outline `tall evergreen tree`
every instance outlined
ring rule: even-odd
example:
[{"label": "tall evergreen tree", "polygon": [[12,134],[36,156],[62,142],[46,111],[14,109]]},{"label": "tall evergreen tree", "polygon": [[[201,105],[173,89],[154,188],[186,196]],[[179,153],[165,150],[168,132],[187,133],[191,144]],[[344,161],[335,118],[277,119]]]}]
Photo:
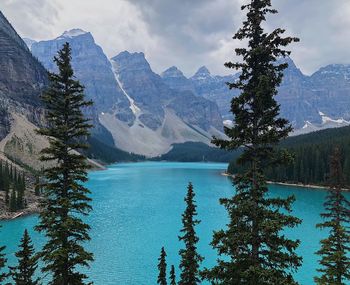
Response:
[{"label": "tall evergreen tree", "polygon": [[15,189],[12,189],[10,195],[9,206],[9,210],[12,212],[16,212],[17,210],[17,197]]},{"label": "tall evergreen tree", "polygon": [[[6,267],[7,260],[5,256],[4,251],[6,247],[4,246],[0,246],[0,285],[3,285],[5,281],[8,276],[8,273],[5,273],[4,271]],[[1,229],[1,225],[0,227]]]},{"label": "tall evergreen tree", "polygon": [[343,173],[341,163],[341,153],[338,147],[336,148],[331,158],[330,165],[330,176],[329,181],[330,185],[330,189],[324,205],[326,212],[321,215],[325,221],[317,225],[318,228],[329,230],[329,236],[321,241],[321,248],[317,253],[321,258],[320,262],[321,268],[317,270],[323,274],[319,277],[315,277],[316,284],[322,285],[326,284],[337,285],[342,285],[349,284],[350,278],[350,259],[349,255],[350,249],[350,230],[349,226],[350,222],[350,203],[342,193],[342,189],[344,185]]},{"label": "tall evergreen tree", "polygon": [[167,281],[166,272],[167,268],[166,259],[166,255],[167,257],[164,247],[162,247],[160,256],[158,260],[159,261],[158,266],[159,276],[158,274],[157,284],[162,285],[167,285]]},{"label": "tall evergreen tree", "polygon": [[38,260],[36,255],[35,257],[35,251],[30,237],[27,230],[25,230],[23,237],[21,240],[20,249],[15,255],[18,259],[18,265],[14,267],[10,267],[10,273],[16,285],[39,285],[39,278],[35,278],[34,275],[38,267],[37,262]]},{"label": "tall evergreen tree", "polygon": [[40,215],[40,221],[36,229],[46,235],[47,241],[40,254],[44,262],[43,272],[49,272],[52,279],[48,284],[55,285],[77,285],[86,284],[87,276],[81,272],[82,267],[87,267],[93,259],[92,254],[85,250],[84,243],[90,240],[89,233],[90,226],[83,222],[82,217],[88,215],[91,210],[89,195],[90,191],[81,184],[87,181],[87,171],[88,167],[85,157],[77,152],[87,147],[82,141],[88,135],[88,131],[91,126],[81,110],[93,103],[84,100],[83,86],[75,80],[71,63],[71,48],[67,42],[54,59],[58,69],[58,74],[49,73],[50,86],[47,91],[43,94],[42,99],[48,111],[46,115],[48,126],[39,130],[40,134],[48,137],[50,145],[42,151],[42,161],[55,161],[55,166],[45,169],[44,174],[45,182],[43,186],[45,197],[42,205],[43,209]]},{"label": "tall evergreen tree", "polygon": [[275,147],[280,140],[285,138],[292,129],[287,120],[279,117],[280,108],[274,98],[277,93],[277,88],[281,82],[286,64],[279,61],[281,57],[287,56],[291,53],[282,49],[297,39],[289,37],[282,38],[284,30],[279,28],[269,33],[265,31],[263,25],[268,14],[274,14],[278,12],[271,7],[271,0],[250,0],[248,4],[243,6],[241,10],[247,10],[247,17],[242,26],[235,35],[233,39],[244,40],[249,45],[245,48],[236,48],[236,54],[243,57],[243,61],[236,63],[228,62],[224,66],[241,71],[239,80],[228,85],[231,89],[235,88],[241,90],[241,95],[232,99],[231,108],[235,121],[233,128],[225,128],[225,133],[231,140],[213,139],[214,144],[224,149],[231,150],[239,148],[243,148],[243,153],[238,160],[239,164],[244,166],[244,170],[236,175],[234,182],[236,189],[236,194],[230,199],[220,199],[227,210],[230,220],[226,229],[214,233],[212,245],[223,258],[219,258],[218,263],[214,268],[205,270],[202,275],[214,284],[257,285],[286,284],[284,285],[296,284],[291,273],[301,265],[301,259],[295,252],[300,242],[288,239],[282,232],[287,227],[292,228],[298,225],[301,221],[290,214],[294,196],[286,199],[269,197],[265,174],[265,170],[272,165],[277,165],[291,158],[285,151],[277,152]]},{"label": "tall evergreen tree", "polygon": [[195,219],[197,215],[195,200],[194,201],[195,195],[192,183],[189,183],[187,190],[187,194],[184,200],[186,203],[186,208],[182,216],[182,221],[183,227],[181,230],[182,236],[179,236],[179,240],[184,242],[185,246],[185,249],[180,249],[179,253],[181,257],[180,268],[181,269],[179,285],[195,285],[200,283],[199,272],[200,264],[203,259],[197,252],[197,244],[199,239],[195,231],[195,226],[201,222]]},{"label": "tall evergreen tree", "polygon": [[41,192],[40,181],[39,176],[36,176],[35,185],[35,194],[36,196],[40,196]]},{"label": "tall evergreen tree", "polygon": [[178,284],[176,282],[176,278],[175,269],[174,265],[171,266],[170,275],[170,285],[174,285]]}]

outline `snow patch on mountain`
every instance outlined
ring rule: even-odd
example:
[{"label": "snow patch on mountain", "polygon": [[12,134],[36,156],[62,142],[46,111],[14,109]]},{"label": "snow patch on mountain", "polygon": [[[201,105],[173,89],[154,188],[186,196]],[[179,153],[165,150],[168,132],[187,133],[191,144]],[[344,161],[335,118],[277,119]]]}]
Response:
[{"label": "snow patch on mountain", "polygon": [[66,31],[59,37],[55,39],[57,40],[69,38],[72,38],[82,35],[89,33],[81,29],[72,29],[70,30]]},{"label": "snow patch on mountain", "polygon": [[319,111],[319,114],[322,118],[322,124],[333,123],[344,125],[346,125],[350,124],[350,122],[343,119],[344,118],[337,119],[333,119],[324,114],[323,112]]},{"label": "snow patch on mountain", "polygon": [[305,125],[300,129],[296,129],[292,134],[293,136],[298,135],[319,131],[325,129],[342,127],[350,125],[350,122],[342,118],[338,119],[333,119],[324,113],[320,111],[318,112],[322,119],[322,123],[320,124],[314,124],[309,121],[305,121]]},{"label": "snow patch on mountain", "polygon": [[120,80],[118,75],[117,70],[115,66],[116,64],[115,62],[111,62],[112,66],[112,70],[115,76],[116,81],[122,91],[122,92],[126,97],[128,100],[130,104],[130,108],[133,113],[136,117],[138,120],[138,117],[142,114],[141,110],[135,103],[135,102],[129,95],[125,90],[123,87],[123,85]]}]

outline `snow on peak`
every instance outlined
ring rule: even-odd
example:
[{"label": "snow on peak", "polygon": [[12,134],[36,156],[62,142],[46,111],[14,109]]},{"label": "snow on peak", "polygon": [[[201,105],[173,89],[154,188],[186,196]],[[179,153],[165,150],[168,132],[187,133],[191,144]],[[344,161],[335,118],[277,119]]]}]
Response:
[{"label": "snow on peak", "polygon": [[175,66],[173,66],[164,71],[161,75],[163,78],[176,77],[174,78],[179,77],[184,77],[184,76],[181,70],[180,70]]},{"label": "snow on peak", "polygon": [[196,72],[192,78],[196,80],[204,80],[209,78],[212,77],[210,72],[206,66],[203,66],[199,68],[197,72]]},{"label": "snow on peak", "polygon": [[319,114],[322,118],[322,124],[333,123],[343,125],[348,125],[350,122],[349,122],[342,118],[337,119],[333,119],[329,117],[325,114],[323,112],[319,111]]},{"label": "snow on peak", "polygon": [[89,33],[81,29],[70,29],[72,30],[66,31],[64,32],[60,38],[71,38],[86,34]]}]

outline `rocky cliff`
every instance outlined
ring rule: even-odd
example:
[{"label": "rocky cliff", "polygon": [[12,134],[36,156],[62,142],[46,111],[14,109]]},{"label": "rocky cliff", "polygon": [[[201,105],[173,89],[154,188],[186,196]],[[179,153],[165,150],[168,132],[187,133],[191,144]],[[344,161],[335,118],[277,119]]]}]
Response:
[{"label": "rocky cliff", "polygon": [[26,45],[0,11],[0,108],[0,140],[4,138],[10,131],[11,112],[19,113],[25,116],[30,121],[40,125],[42,118],[42,110],[39,96],[47,82],[47,73],[43,66],[32,55]]},{"label": "rocky cliff", "polygon": [[106,143],[114,144],[124,150],[150,156],[161,154],[168,150],[173,143],[188,141],[203,141],[209,144],[212,133],[219,134],[222,130],[222,119],[216,104],[202,97],[197,96],[192,91],[182,91],[174,90],[164,83],[161,77],[153,72],[143,53],[136,53],[122,52],[112,59],[108,60],[102,49],[96,44],[91,34],[78,29],[73,29],[52,40],[36,42],[27,39],[27,44],[31,47],[31,51],[48,70],[54,71],[55,69],[52,59],[64,42],[69,42],[72,48],[72,64],[77,78],[85,85],[87,97],[95,102],[94,107],[88,115],[94,118],[95,129],[94,135]]},{"label": "rocky cliff", "polygon": [[[332,127],[338,127],[350,124],[350,65],[330,65],[322,68],[310,76],[305,76],[290,58],[285,58],[289,66],[285,71],[284,78],[276,98],[281,106],[281,116],[285,117],[291,122],[295,129],[295,134],[305,133],[321,129]],[[218,104],[223,119],[233,119],[229,108],[231,99],[239,94],[239,90],[229,90],[225,83],[235,81],[239,74],[235,74],[231,76],[222,76],[212,75],[206,67],[201,67],[191,78],[185,78],[180,70],[172,68],[167,70],[162,74],[163,80],[168,86],[176,90],[194,90],[197,95],[202,96]]]}]

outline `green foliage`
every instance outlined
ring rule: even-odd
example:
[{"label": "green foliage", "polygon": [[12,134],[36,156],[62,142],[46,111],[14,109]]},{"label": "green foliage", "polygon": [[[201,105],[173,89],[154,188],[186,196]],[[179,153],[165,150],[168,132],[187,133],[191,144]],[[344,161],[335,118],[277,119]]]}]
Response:
[{"label": "green foliage", "polygon": [[10,166],[8,162],[4,163],[1,159],[0,162],[0,191],[5,191],[5,201],[8,206],[10,211],[14,212],[25,208],[25,193],[26,187],[25,178],[25,174],[20,172],[15,166],[11,165]]},{"label": "green foliage", "polygon": [[317,253],[321,258],[320,262],[321,268],[317,270],[323,274],[319,277],[315,277],[316,284],[322,285],[326,284],[339,285],[346,285],[350,280],[350,260],[349,256],[350,246],[350,231],[349,227],[350,221],[350,203],[342,193],[342,189],[344,186],[343,173],[341,165],[341,154],[339,148],[336,148],[331,158],[330,167],[330,180],[329,178],[330,189],[328,195],[324,204],[326,212],[321,215],[324,220],[324,222],[317,225],[318,228],[329,230],[329,236],[321,241],[321,248]]},{"label": "green foliage", "polygon": [[175,269],[174,265],[171,266],[170,275],[170,285],[174,285],[178,284],[176,282],[176,278]]},{"label": "green foliage", "polygon": [[87,156],[92,159],[100,160],[105,163],[124,162],[136,161],[140,161],[145,160],[144,156],[126,152],[116,148],[108,145],[102,142],[94,137],[90,137],[86,140],[90,147],[82,152]]},{"label": "green foliage", "polygon": [[179,285],[193,285],[200,284],[199,272],[200,264],[204,259],[197,253],[197,244],[199,239],[195,231],[195,226],[201,222],[195,219],[197,215],[195,200],[194,201],[195,195],[193,188],[193,186],[190,182],[187,189],[187,194],[184,200],[186,203],[186,208],[182,216],[182,222],[183,226],[181,230],[182,235],[179,237],[179,241],[183,241],[185,245],[185,249],[180,249],[179,254],[181,256],[180,267],[181,271]]},{"label": "green foliage", "polygon": [[158,259],[159,263],[158,264],[158,268],[159,274],[157,280],[157,284],[163,285],[167,285],[166,270],[167,270],[166,257],[167,256],[165,251],[164,247],[162,247],[160,256]]},{"label": "green foliage", "polygon": [[8,273],[5,273],[4,271],[6,267],[7,260],[5,256],[4,251],[7,248],[4,246],[0,246],[0,285],[3,285],[4,283],[4,282],[8,276]]},{"label": "green foliage", "polygon": [[43,272],[48,273],[51,278],[48,284],[53,285],[75,285],[92,284],[86,283],[87,275],[81,272],[82,267],[88,267],[93,258],[92,254],[84,249],[84,243],[90,240],[89,233],[90,227],[81,219],[91,211],[89,191],[83,184],[87,179],[87,172],[88,166],[85,157],[78,152],[87,146],[81,141],[89,135],[88,131],[91,126],[81,110],[93,104],[84,99],[83,86],[75,80],[71,63],[71,48],[67,42],[54,60],[58,67],[58,74],[49,73],[50,86],[42,96],[42,100],[46,106],[47,112],[46,116],[47,126],[39,130],[40,134],[49,137],[50,146],[42,150],[41,160],[55,162],[55,165],[44,170],[44,181],[43,185],[45,199],[42,204],[42,210],[39,223],[36,230],[46,235],[47,241],[40,254],[44,263]]},{"label": "green foliage", "polygon": [[210,162],[229,162],[234,159],[239,155],[239,151],[230,152],[225,150],[214,147],[211,147],[203,143],[195,142],[186,142],[179,144],[174,144],[172,149],[168,153],[164,154],[159,157],[152,159],[154,160],[161,161],[163,160],[168,161],[191,162],[199,162],[203,161]]},{"label": "green foliage", "polygon": [[212,245],[218,252],[220,256],[215,267],[203,271],[203,276],[213,284],[258,285],[283,284],[288,285],[297,284],[292,275],[293,271],[301,265],[301,259],[295,252],[300,242],[287,238],[283,233],[284,228],[292,228],[298,225],[301,221],[291,215],[291,206],[294,201],[294,197],[284,198],[269,198],[265,171],[268,167],[279,165],[291,157],[286,153],[279,157],[275,146],[283,139],[287,137],[292,128],[287,121],[279,116],[280,108],[275,99],[277,88],[280,84],[287,64],[278,64],[277,60],[291,53],[282,49],[297,39],[288,37],[282,38],[283,30],[278,28],[270,33],[266,33],[263,27],[267,15],[278,13],[271,6],[271,0],[251,0],[248,4],[243,6],[241,10],[247,10],[247,18],[233,38],[247,42],[248,48],[236,48],[236,55],[243,57],[243,62],[234,63],[230,62],[226,63],[226,67],[241,70],[239,80],[229,84],[230,89],[239,89],[242,93],[237,97],[232,98],[231,109],[236,122],[232,128],[224,128],[229,140],[214,139],[214,143],[223,149],[230,150],[242,149],[243,153],[236,162],[244,169],[236,175],[234,181],[237,193],[230,199],[221,199],[221,203],[225,206],[230,220],[226,229],[215,232],[213,238]]},{"label": "green foliage", "polygon": [[40,180],[39,176],[36,176],[35,179],[35,187],[34,185],[35,190],[35,194],[36,196],[40,196],[41,192],[41,187]]},{"label": "green foliage", "polygon": [[37,266],[38,259],[35,255],[35,251],[30,237],[27,230],[25,230],[23,237],[21,240],[20,248],[18,252],[14,255],[18,258],[18,265],[14,267],[10,267],[10,274],[12,278],[16,285],[39,285],[39,279],[34,277],[35,271],[37,270],[38,264]]},{"label": "green foliage", "polygon": [[[304,135],[287,138],[278,145],[280,149],[286,149],[293,154],[293,161],[287,165],[275,167],[269,167],[266,171],[268,179],[273,181],[295,183],[327,185],[327,178],[328,166],[330,163],[330,159],[334,145],[338,145],[342,153],[342,158],[341,162],[344,170],[344,182],[350,186],[350,127],[344,127],[342,128],[329,129]],[[235,161],[231,161],[228,168],[228,172],[233,174],[242,171],[242,166],[237,164]]]}]

